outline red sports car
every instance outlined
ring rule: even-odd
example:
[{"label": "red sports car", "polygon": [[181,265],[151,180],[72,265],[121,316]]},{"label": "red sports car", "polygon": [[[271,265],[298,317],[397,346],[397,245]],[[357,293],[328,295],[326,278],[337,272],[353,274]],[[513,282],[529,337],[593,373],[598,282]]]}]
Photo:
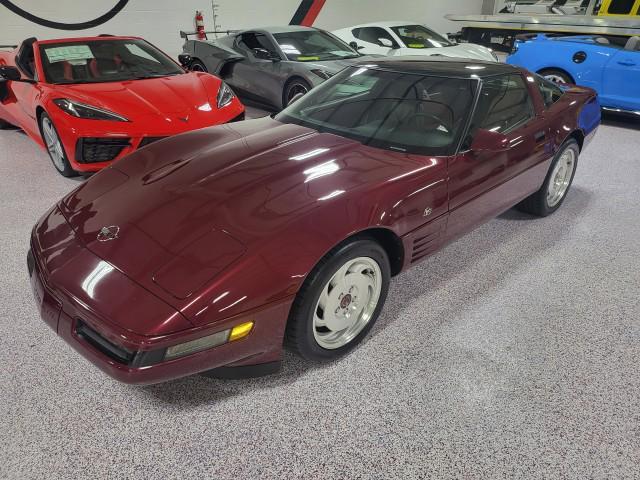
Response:
[{"label": "red sports car", "polygon": [[559,208],[568,192],[582,151],[595,133],[600,121],[600,107],[593,89],[558,86],[519,68],[502,64],[412,58],[404,60],[388,59],[347,68],[275,116],[187,133],[137,151],[91,178],[49,210],[33,229],[28,263],[33,288],[44,321],[85,357],[112,376],[129,383],[152,383],[204,371],[237,376],[270,372],[279,365],[284,341],[307,359],[320,360],[339,357],[360,342],[373,325],[384,304],[390,277],[412,266],[472,228],[517,204],[526,211],[545,217]]},{"label": "red sports car", "polygon": [[0,52],[0,129],[8,123],[20,127],[41,146],[46,147],[56,169],[64,176],[72,176],[79,172],[95,172],[133,151],[159,139],[179,133],[244,118],[244,108],[228,86],[213,75],[186,71],[166,55],[143,39],[131,37],[102,36],[98,37],[38,41],[34,38],[24,41],[20,47],[8,52]]}]

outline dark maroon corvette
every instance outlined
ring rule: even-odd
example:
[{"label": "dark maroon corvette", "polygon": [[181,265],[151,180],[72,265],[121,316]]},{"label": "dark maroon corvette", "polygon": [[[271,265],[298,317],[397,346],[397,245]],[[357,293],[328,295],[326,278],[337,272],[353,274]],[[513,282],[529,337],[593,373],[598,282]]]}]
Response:
[{"label": "dark maroon corvette", "polygon": [[153,383],[205,371],[224,376],[255,375],[274,371],[280,363],[284,342],[307,359],[320,360],[340,356],[361,341],[377,319],[386,297],[390,277],[410,267],[459,236],[514,205],[537,215],[549,215],[561,205],[570,187],[580,153],[599,127],[600,107],[592,89],[556,86],[519,68],[497,64],[410,58],[349,67],[306,95],[277,116],[200,130],[160,141],[131,154],[88,180],[52,208],[33,228],[28,262],[33,289],[44,321],[85,357],[114,378],[128,383]]}]

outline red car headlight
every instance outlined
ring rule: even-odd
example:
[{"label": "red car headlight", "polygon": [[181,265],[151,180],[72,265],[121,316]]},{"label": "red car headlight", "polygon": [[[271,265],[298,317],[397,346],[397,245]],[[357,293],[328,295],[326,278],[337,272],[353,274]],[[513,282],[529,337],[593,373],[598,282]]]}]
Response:
[{"label": "red car headlight", "polygon": [[61,109],[67,113],[75,117],[80,118],[94,120],[104,120],[124,122],[130,122],[127,118],[116,113],[79,102],[62,98],[64,99],[56,99],[52,101]]}]

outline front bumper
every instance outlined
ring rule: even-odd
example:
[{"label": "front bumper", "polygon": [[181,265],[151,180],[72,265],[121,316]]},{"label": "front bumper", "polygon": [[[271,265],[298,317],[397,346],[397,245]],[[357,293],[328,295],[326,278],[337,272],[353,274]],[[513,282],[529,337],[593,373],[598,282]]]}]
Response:
[{"label": "front bumper", "polygon": [[79,119],[60,112],[53,120],[72,168],[79,172],[96,172],[108,166],[113,162],[154,141],[188,131],[236,121],[244,119],[245,109],[241,102],[236,98],[232,103],[212,114],[195,116],[186,122],[169,118],[161,120],[152,118],[147,121],[111,122]]},{"label": "front bumper", "polygon": [[[70,237],[70,228],[51,218],[57,214],[54,208],[34,228],[27,260],[32,289],[43,321],[78,352],[108,375],[124,383],[137,384],[153,384],[226,366],[222,373],[228,373],[230,367],[254,367],[266,364],[273,365],[281,360],[284,330],[292,299],[286,299],[264,306],[259,309],[203,326],[191,326],[171,333],[147,334],[133,331],[123,325],[122,318],[114,322],[117,312],[124,310],[130,312],[132,319],[147,312],[150,317],[166,310],[161,300],[134,284],[120,272],[122,284],[113,295],[123,299],[113,311],[114,298],[107,300],[108,292],[100,292],[97,285],[92,287],[93,298],[85,293],[87,275],[83,273],[81,267],[93,254]],[[231,328],[249,320],[255,322],[252,332],[243,339],[163,362],[163,353],[166,348]],[[141,309],[133,304],[148,304]],[[162,313],[158,323],[167,315]]]}]

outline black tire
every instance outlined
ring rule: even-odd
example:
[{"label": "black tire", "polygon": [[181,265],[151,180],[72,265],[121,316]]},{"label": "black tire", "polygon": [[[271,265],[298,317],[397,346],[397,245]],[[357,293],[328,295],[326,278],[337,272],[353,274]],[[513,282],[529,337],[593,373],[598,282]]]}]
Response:
[{"label": "black tire", "polygon": [[59,141],[59,136],[56,128],[51,119],[46,112],[42,112],[39,118],[39,125],[42,138],[50,158],[54,167],[59,173],[65,177],[75,177],[79,173],[72,169],[63,145],[60,143],[62,154],[61,164],[59,166],[47,146],[47,139],[45,133],[45,126],[46,122],[49,122]]},{"label": "black tire", "polygon": [[[313,361],[325,361],[337,358],[345,354],[361,342],[373,326],[379,315],[385,302],[388,291],[391,274],[389,261],[386,251],[375,241],[368,237],[357,237],[336,247],[331,251],[316,265],[303,284],[297,295],[290,312],[285,335],[285,344],[305,359]],[[314,312],[321,294],[325,287],[340,268],[351,260],[363,257],[374,260],[380,268],[380,293],[377,303],[368,321],[359,333],[342,346],[332,349],[323,348],[316,340],[314,334]]]},{"label": "black tire", "polygon": [[208,70],[205,64],[201,61],[197,59],[194,59],[189,66],[189,70],[193,71],[208,72]]},{"label": "black tire", "polygon": [[557,69],[544,69],[538,72],[538,73],[545,78],[555,83],[574,84],[574,80],[567,72]]},{"label": "black tire", "polygon": [[[556,211],[561,206],[570,190],[578,165],[578,161],[580,150],[577,141],[570,137],[561,147],[552,161],[548,172],[542,187],[536,192],[516,206],[520,210],[537,216],[544,217],[549,215]],[[573,170],[567,187],[559,201],[553,205],[549,205],[548,198],[548,194],[551,183],[554,179],[552,177],[556,166],[568,149],[573,150],[574,158]]]},{"label": "black tire", "polygon": [[287,107],[295,95],[299,93],[306,93],[312,88],[310,84],[305,80],[299,77],[294,77],[287,82],[284,88],[283,93],[283,108]]}]

